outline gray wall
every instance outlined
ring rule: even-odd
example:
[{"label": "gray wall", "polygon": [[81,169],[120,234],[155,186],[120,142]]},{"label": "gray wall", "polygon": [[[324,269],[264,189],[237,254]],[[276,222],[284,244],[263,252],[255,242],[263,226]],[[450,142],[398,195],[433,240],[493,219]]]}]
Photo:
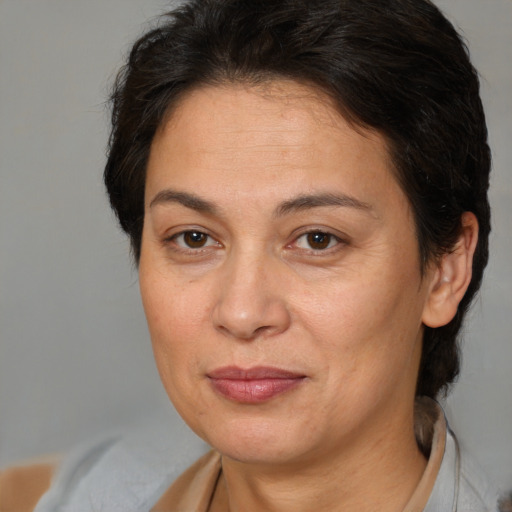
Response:
[{"label": "gray wall", "polygon": [[[126,241],[118,231],[103,194],[101,179],[108,120],[103,104],[110,79],[134,37],[141,32],[143,23],[166,8],[163,0],[0,0],[0,466],[35,454],[66,450],[79,440],[110,427],[136,419],[167,402],[155,371],[139,298],[136,272],[131,268]],[[481,297],[472,313],[465,338],[463,373],[447,404],[449,418],[459,436],[495,480],[504,487],[512,487],[512,347],[509,323],[512,312],[512,148],[512,0],[437,0],[466,35],[475,63],[480,70],[494,156],[492,257]]]}]

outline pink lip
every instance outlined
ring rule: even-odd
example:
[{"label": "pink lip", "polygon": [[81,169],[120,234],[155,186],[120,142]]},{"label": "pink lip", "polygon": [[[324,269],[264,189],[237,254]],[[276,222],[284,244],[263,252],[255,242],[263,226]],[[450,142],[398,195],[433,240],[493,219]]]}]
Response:
[{"label": "pink lip", "polygon": [[236,367],[224,367],[212,371],[207,374],[214,390],[226,398],[240,403],[251,404],[255,404],[267,401],[274,397],[292,389],[299,385],[306,377],[304,375],[272,367],[256,367],[248,369],[243,369]]}]

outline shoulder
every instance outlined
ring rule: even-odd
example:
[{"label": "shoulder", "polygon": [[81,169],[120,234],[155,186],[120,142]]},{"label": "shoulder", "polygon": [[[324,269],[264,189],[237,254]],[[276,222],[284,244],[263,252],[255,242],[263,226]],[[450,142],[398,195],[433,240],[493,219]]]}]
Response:
[{"label": "shoulder", "polygon": [[424,511],[429,512],[443,512],[447,511],[468,512],[498,512],[498,490],[490,481],[483,471],[461,444],[446,422],[442,409],[437,405],[439,414],[435,424],[445,424],[440,437],[441,443],[437,445],[442,451],[442,457],[433,488]]},{"label": "shoulder", "polygon": [[459,485],[458,508],[463,511],[494,512],[498,511],[498,494],[497,490],[490,482],[487,476],[473,458],[462,448],[460,448],[460,472]]},{"label": "shoulder", "polygon": [[59,460],[57,457],[31,461],[5,469],[0,471],[0,512],[29,512],[33,511],[40,498],[49,488],[57,468]]},{"label": "shoulder", "polygon": [[67,455],[57,469],[50,487],[37,504],[34,512],[48,512],[58,510],[62,512],[88,512],[92,510],[106,512],[125,512],[129,510],[150,510],[174,480],[195,460],[205,452],[206,446],[200,441],[175,417],[169,418],[168,414],[155,416],[131,427],[111,432],[79,446]]}]

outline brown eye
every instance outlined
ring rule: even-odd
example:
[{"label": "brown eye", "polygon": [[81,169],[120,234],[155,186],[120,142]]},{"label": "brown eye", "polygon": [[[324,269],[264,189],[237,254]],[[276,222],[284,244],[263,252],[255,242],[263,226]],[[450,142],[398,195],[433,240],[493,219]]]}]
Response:
[{"label": "brown eye", "polygon": [[307,234],[307,241],[309,246],[313,249],[319,250],[326,249],[329,245],[331,241],[332,236],[328,234],[320,232],[315,232]]},{"label": "brown eye", "polygon": [[200,248],[204,247],[208,239],[207,235],[201,232],[193,231],[188,231],[183,234],[183,243],[190,248]]},{"label": "brown eye", "polygon": [[319,251],[329,249],[340,243],[340,240],[332,234],[320,231],[315,231],[306,233],[297,238],[296,244],[299,248],[308,250]]},{"label": "brown eye", "polygon": [[184,249],[201,249],[206,248],[212,246],[219,246],[218,242],[210,236],[203,232],[191,230],[187,231],[184,231],[173,236],[172,239],[175,244],[180,247]]}]

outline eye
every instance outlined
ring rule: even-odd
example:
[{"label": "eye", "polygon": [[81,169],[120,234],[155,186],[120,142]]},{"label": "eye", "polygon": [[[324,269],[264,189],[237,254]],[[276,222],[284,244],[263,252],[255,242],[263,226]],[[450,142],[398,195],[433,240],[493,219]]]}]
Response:
[{"label": "eye", "polygon": [[218,242],[208,235],[202,232],[194,230],[189,230],[177,234],[172,237],[172,241],[177,245],[182,248],[189,249],[199,249],[211,246],[219,245]]},{"label": "eye", "polygon": [[320,251],[332,248],[333,247],[340,243],[340,240],[332,234],[320,231],[315,231],[306,233],[298,237],[296,241],[296,244],[299,248],[309,250]]}]

